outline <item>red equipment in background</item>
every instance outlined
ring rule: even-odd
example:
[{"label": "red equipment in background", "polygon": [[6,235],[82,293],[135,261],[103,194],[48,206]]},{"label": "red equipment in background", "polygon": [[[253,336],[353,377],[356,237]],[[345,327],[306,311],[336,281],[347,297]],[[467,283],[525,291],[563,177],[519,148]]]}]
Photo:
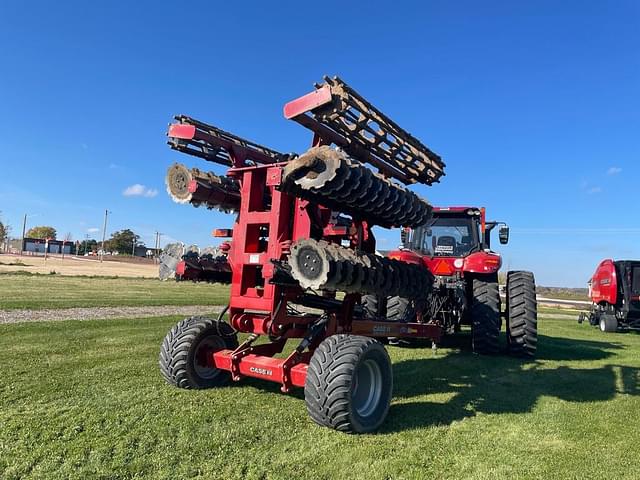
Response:
[{"label": "red equipment in background", "polygon": [[610,259],[605,259],[598,266],[589,282],[589,293],[592,303],[589,313],[580,313],[579,323],[588,320],[591,325],[598,326],[604,332],[614,332],[620,329],[640,329],[640,261],[625,260],[617,261]]}]

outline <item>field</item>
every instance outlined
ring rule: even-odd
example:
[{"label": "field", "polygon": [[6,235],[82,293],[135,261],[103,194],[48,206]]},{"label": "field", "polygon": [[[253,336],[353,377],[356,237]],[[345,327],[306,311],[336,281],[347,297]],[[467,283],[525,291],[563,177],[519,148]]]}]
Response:
[{"label": "field", "polygon": [[108,258],[102,262],[95,258],[67,256],[63,259],[59,256],[49,256],[45,261],[44,257],[1,254],[0,259],[0,273],[17,272],[26,272],[42,274],[49,274],[53,272],[62,275],[69,275],[135,277],[158,278],[158,266],[150,263],[132,263],[124,261],[116,261]]},{"label": "field", "polygon": [[[369,478],[638,478],[640,462],[634,448],[640,441],[640,425],[635,420],[640,409],[640,334],[605,334],[565,318],[540,320],[540,346],[537,362],[525,362],[501,356],[492,358],[471,355],[465,337],[439,349],[435,355],[427,348],[388,347],[395,368],[395,395],[387,422],[377,435],[347,436],[315,425],[307,417],[301,390],[289,395],[279,394],[277,385],[250,379],[218,390],[184,391],[167,386],[158,374],[157,361],[159,345],[166,332],[180,318],[172,317],[0,325],[0,475],[2,479],[35,478]],[[86,282],[95,294],[108,291],[107,280],[47,277],[24,277],[57,285],[60,280]],[[0,276],[0,297],[5,304],[21,292]],[[23,306],[43,305],[43,299],[32,295],[21,300]],[[116,301],[109,296],[96,302]]]},{"label": "field", "polygon": [[156,279],[81,277],[65,276],[2,274],[0,278],[0,309],[37,308],[105,307],[124,306],[187,305],[224,305],[228,299],[228,288],[217,285],[199,284],[188,282],[161,281]]}]

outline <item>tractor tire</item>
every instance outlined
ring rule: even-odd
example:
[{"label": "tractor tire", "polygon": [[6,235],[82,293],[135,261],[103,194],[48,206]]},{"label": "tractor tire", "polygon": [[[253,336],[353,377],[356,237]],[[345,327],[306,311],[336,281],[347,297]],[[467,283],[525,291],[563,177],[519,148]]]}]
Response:
[{"label": "tractor tire", "polygon": [[472,327],[472,347],[474,352],[480,354],[496,354],[499,349],[499,336],[501,323],[500,300],[498,281],[496,275],[477,277],[472,279],[472,298],[470,312]]},{"label": "tractor tire", "polygon": [[604,313],[599,315],[599,327],[602,332],[608,332],[606,333],[616,332],[618,328],[618,322],[615,316],[616,315]]},{"label": "tractor tire", "polygon": [[537,345],[537,308],[535,280],[533,273],[525,271],[509,271],[507,275],[506,295],[507,299],[506,314],[508,351],[511,355],[531,358],[535,356]]},{"label": "tractor tire", "polygon": [[410,300],[399,296],[394,296],[392,297],[388,297],[387,302],[387,307],[386,318],[390,321],[402,322],[405,323],[415,321],[416,317],[416,312]]},{"label": "tractor tire", "polygon": [[385,301],[383,297],[376,295],[371,294],[367,294],[362,296],[361,305],[367,317],[370,318],[385,317],[384,305]]},{"label": "tractor tire", "polygon": [[388,414],[393,388],[393,377],[390,359],[383,345],[372,338],[355,335],[338,334],[328,337],[316,348],[308,367],[304,390],[305,400],[308,412],[313,421],[320,425],[348,433],[364,433],[373,431],[380,427]]},{"label": "tractor tire", "polygon": [[230,373],[207,364],[207,354],[220,350],[237,348],[238,342],[236,334],[229,324],[204,317],[195,316],[184,319],[172,328],[165,337],[161,346],[159,358],[160,371],[167,383],[180,388],[191,389],[200,389],[216,387],[225,385],[230,379]]}]

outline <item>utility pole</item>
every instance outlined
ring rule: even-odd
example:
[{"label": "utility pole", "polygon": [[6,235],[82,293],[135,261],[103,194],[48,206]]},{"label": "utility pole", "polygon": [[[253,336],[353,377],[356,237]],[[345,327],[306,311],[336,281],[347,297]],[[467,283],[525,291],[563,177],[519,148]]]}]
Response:
[{"label": "utility pole", "polygon": [[160,238],[162,234],[161,232],[157,231],[156,232],[156,238],[154,255],[154,259],[156,259],[156,262],[159,257],[158,253],[160,249]]},{"label": "utility pole", "polygon": [[21,257],[23,255],[26,227],[27,214],[24,215],[23,224],[22,235],[21,244],[20,253]]},{"label": "utility pole", "polygon": [[105,238],[106,234],[107,222],[109,211],[105,210],[104,225],[103,223],[102,241],[101,250],[100,261],[102,264],[103,260],[105,244]]},{"label": "utility pole", "polygon": [[132,256],[135,256],[136,240],[135,235],[134,233],[132,244]]}]

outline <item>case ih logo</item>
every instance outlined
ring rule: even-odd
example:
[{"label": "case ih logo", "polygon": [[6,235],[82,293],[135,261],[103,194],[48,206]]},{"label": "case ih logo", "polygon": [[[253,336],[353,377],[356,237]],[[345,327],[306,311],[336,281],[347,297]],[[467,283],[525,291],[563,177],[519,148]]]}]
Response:
[{"label": "case ih logo", "polygon": [[268,376],[272,376],[273,374],[272,370],[265,369],[256,367],[250,367],[250,372],[262,375]]}]

